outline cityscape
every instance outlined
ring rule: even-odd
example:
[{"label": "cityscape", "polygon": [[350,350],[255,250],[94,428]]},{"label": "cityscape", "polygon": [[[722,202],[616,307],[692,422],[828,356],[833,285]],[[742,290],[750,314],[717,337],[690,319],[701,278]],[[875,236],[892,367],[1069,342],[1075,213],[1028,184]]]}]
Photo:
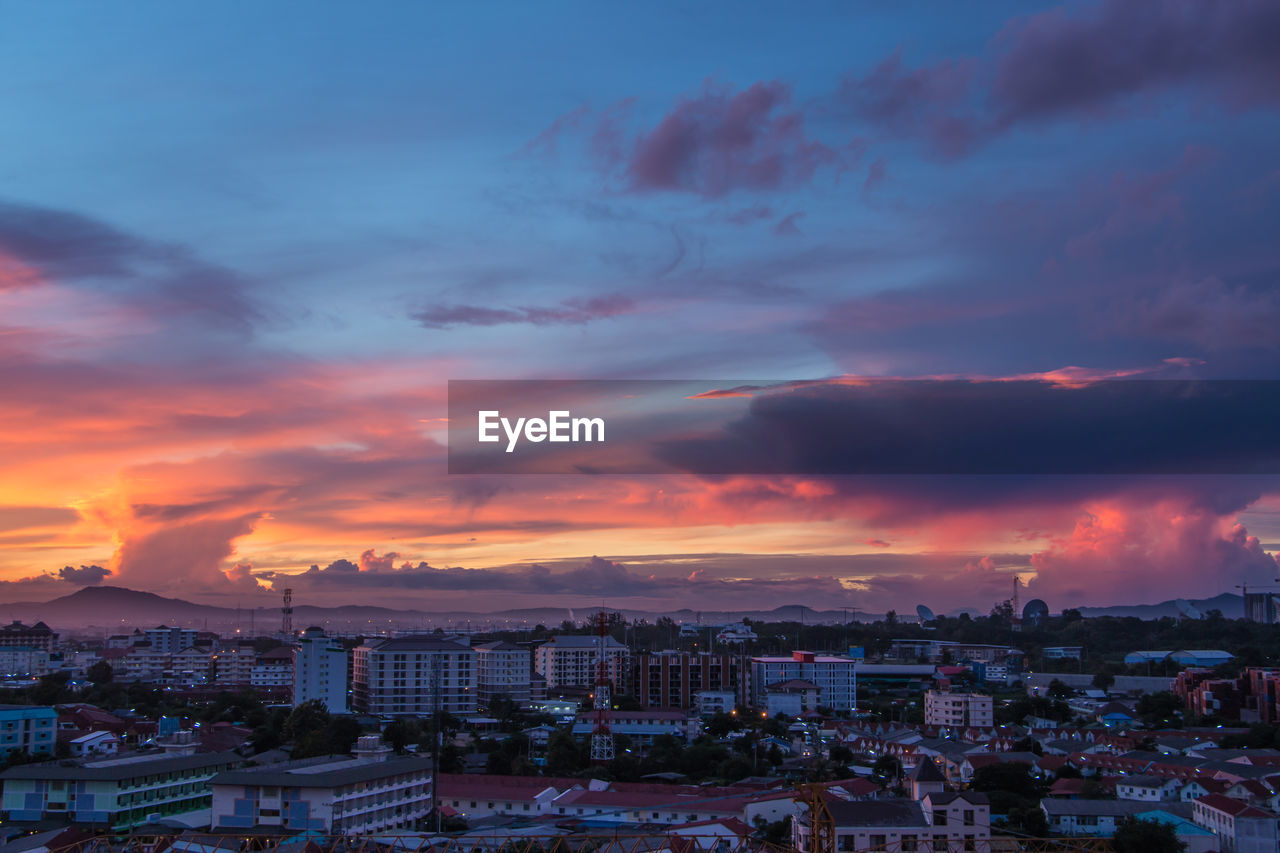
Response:
[{"label": "cityscape", "polygon": [[1024,0],[871,2],[311,0],[0,0],[0,853],[1280,853],[1280,71],[1280,4],[1274,0]]}]

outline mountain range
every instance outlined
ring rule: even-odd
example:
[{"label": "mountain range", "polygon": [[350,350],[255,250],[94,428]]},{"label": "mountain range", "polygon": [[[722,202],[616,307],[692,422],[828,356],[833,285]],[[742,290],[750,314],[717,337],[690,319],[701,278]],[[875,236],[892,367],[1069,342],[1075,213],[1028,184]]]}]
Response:
[{"label": "mountain range", "polygon": [[[0,606],[0,615],[7,609],[10,619],[31,623],[42,620],[57,630],[77,635],[96,636],[163,624],[227,632],[236,629],[247,634],[269,633],[280,628],[282,616],[278,608],[230,608],[191,602],[127,588],[105,585],[88,587],[46,602],[18,602]],[[505,629],[518,630],[542,624],[553,627],[568,619],[580,622],[593,608],[543,607],[514,609],[491,613],[458,611],[440,612],[361,605],[329,607],[302,605],[293,608],[293,628],[300,629],[314,624],[340,631],[381,630],[392,628]],[[816,624],[841,624],[846,618],[867,621],[882,618],[884,614],[842,609],[818,610],[801,605],[787,605],[768,610],[700,611],[685,609],[667,612],[619,609],[626,620],[645,619],[653,622],[665,615],[682,624],[723,625],[747,619],[769,622],[789,621]],[[1083,616],[1133,616],[1147,620],[1178,614],[1174,599],[1154,604],[1079,608]],[[1217,608],[1230,619],[1243,616],[1242,597],[1226,593],[1215,597],[1191,602],[1204,613]]]}]

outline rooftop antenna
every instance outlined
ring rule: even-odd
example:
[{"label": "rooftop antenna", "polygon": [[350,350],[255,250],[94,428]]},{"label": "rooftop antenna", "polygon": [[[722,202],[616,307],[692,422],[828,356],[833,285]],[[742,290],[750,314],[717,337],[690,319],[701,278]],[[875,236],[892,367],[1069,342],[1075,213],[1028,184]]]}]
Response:
[{"label": "rooftop antenna", "polygon": [[1020,589],[1021,583],[1019,575],[1013,575],[1013,590],[1011,620],[1011,626],[1013,631],[1021,631]]},{"label": "rooftop antenna", "polygon": [[596,616],[597,650],[597,671],[594,695],[595,724],[591,738],[591,761],[596,764],[606,764],[614,758],[614,739],[609,725],[610,693],[606,657],[608,629],[608,614],[602,609]]}]

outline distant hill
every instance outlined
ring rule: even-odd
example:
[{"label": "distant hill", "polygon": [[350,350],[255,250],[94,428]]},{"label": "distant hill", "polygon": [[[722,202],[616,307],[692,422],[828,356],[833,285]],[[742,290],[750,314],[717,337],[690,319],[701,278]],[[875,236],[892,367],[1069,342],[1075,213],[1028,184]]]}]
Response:
[{"label": "distant hill", "polygon": [[[1077,608],[1083,616],[1092,617],[1102,616],[1135,617],[1142,619],[1156,619],[1164,617],[1178,616],[1175,600],[1170,599],[1156,604],[1142,605],[1117,605],[1105,607],[1085,607]],[[1229,593],[1223,593],[1209,599],[1190,599],[1191,603],[1204,614],[1214,609],[1221,611],[1225,618],[1242,618],[1244,614],[1243,600],[1241,596]]]},{"label": "distant hill", "polygon": [[[0,615],[30,623],[39,620],[64,633],[91,634],[111,633],[164,624],[213,630],[269,633],[280,626],[281,613],[274,607],[238,608],[201,604],[121,587],[103,585],[88,587],[50,601],[0,604]],[[571,617],[580,624],[597,606],[518,608],[494,613],[400,609],[354,604],[333,607],[295,606],[292,623],[297,630],[314,624],[347,631],[442,627],[447,630],[533,627],[540,624],[555,628]],[[869,621],[882,618],[883,614],[851,610],[819,610],[799,605],[786,605],[770,609],[698,611],[684,609],[668,612],[616,609],[628,620],[645,619],[654,622],[665,616],[683,624],[724,625],[747,619],[766,622],[803,622],[807,624],[839,624],[847,619]],[[1178,614],[1173,599],[1155,604],[1079,608],[1084,616],[1132,616],[1149,620]],[[1239,595],[1223,594],[1216,597],[1191,602],[1204,613],[1215,608],[1231,619],[1243,616],[1243,603]]]}]

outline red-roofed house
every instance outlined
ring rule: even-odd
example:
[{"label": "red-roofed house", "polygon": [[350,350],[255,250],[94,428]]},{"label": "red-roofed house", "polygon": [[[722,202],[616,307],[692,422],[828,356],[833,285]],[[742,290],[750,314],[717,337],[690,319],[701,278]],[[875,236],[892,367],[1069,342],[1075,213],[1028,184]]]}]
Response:
[{"label": "red-roofed house", "polygon": [[1280,848],[1277,816],[1273,813],[1218,794],[1209,794],[1194,802],[1193,819],[1196,824],[1215,833],[1218,837],[1223,853],[1273,853]]}]

